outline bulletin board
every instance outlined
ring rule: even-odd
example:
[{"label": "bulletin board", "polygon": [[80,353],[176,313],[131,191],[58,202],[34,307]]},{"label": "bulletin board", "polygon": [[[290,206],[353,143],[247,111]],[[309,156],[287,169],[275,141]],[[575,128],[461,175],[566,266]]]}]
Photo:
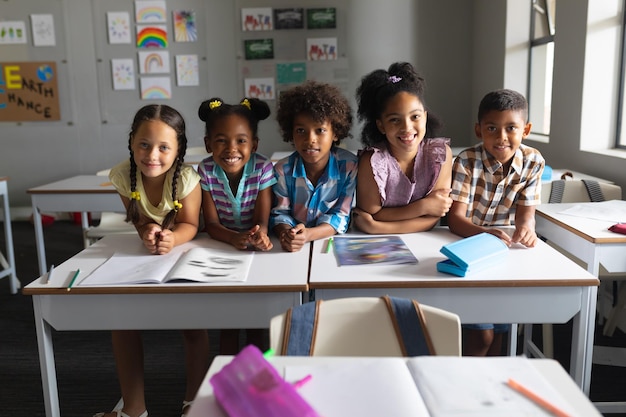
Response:
[{"label": "bulletin board", "polygon": [[308,0],[299,1],[277,0],[260,3],[254,0],[236,0],[237,14],[240,20],[235,26],[235,34],[239,47],[237,55],[239,75],[239,88],[240,96],[255,97],[271,102],[277,98],[280,92],[306,80],[315,80],[336,85],[347,96],[352,95],[348,90],[348,60],[346,48],[347,36],[346,20],[347,6],[344,2],[324,2]]},{"label": "bulletin board", "polygon": [[209,90],[207,83],[207,45],[205,40],[207,36],[204,20],[208,5],[204,0],[180,0],[176,1],[152,0],[92,0],[100,107],[103,123],[128,124],[131,117],[142,106],[153,103],[166,104],[175,108],[185,115],[193,115]]},{"label": "bulletin board", "polygon": [[67,63],[67,44],[63,28],[65,24],[64,1],[9,0],[2,2],[0,28],[0,122],[24,124],[35,123],[72,123],[74,119],[74,110],[71,98],[70,69]]}]

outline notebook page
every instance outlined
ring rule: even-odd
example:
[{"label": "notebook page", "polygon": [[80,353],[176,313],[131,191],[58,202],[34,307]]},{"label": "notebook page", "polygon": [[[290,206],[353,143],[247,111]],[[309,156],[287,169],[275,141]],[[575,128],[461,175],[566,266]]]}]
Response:
[{"label": "notebook page", "polygon": [[506,383],[510,377],[572,416],[578,416],[569,404],[528,361],[526,357],[443,357],[423,356],[409,359],[408,364],[420,392],[430,412],[433,417],[489,417],[493,416],[522,417],[553,417],[553,415],[511,388]]},{"label": "notebook page", "polygon": [[365,417],[398,416],[426,417],[430,416],[403,358],[379,358],[375,360],[364,358],[358,361],[340,362],[307,366],[285,366],[285,379],[293,383],[310,374],[313,378],[297,390],[300,394],[323,417],[341,417],[352,416]]}]

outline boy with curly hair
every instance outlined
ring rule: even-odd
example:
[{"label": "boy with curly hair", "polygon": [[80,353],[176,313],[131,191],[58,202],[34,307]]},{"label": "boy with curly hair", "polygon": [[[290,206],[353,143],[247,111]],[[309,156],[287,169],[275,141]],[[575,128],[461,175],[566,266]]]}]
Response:
[{"label": "boy with curly hair", "polygon": [[275,164],[275,173],[277,182],[273,187],[275,203],[271,213],[270,226],[278,237],[283,250],[291,252],[299,251],[307,242],[332,236],[347,231],[356,186],[357,168],[357,157],[352,153],[337,146],[345,138],[350,136],[352,117],[350,105],[338,88],[330,84],[308,81],[281,93],[278,105],[277,119],[284,141],[294,144],[295,152]]}]

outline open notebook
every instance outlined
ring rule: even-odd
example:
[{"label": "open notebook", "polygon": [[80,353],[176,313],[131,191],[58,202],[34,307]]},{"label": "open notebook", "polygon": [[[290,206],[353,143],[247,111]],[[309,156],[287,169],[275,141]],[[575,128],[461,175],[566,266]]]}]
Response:
[{"label": "open notebook", "polygon": [[286,366],[285,379],[292,382],[297,381],[310,374],[312,379],[298,390],[301,396],[311,404],[319,414],[328,417],[358,416],[363,417],[395,416],[436,417],[518,417],[527,416],[548,417],[554,415],[507,386],[506,382],[511,377],[572,417],[579,416],[571,406],[524,357],[500,357],[496,358],[423,356],[408,359],[402,358],[378,358],[374,360],[365,358],[361,361],[351,363],[304,366]]},{"label": "open notebook", "polygon": [[199,282],[203,283],[222,282],[241,282],[246,281],[252,261],[254,252],[231,251],[200,247],[195,247],[186,251],[174,250],[168,254],[162,255],[123,253],[116,253],[78,284],[81,286],[156,284],[172,282]]}]

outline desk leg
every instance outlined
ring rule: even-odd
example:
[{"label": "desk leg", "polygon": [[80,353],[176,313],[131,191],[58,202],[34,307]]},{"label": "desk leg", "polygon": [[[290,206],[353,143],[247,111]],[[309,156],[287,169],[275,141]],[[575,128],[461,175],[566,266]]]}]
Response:
[{"label": "desk leg", "polygon": [[90,246],[90,242],[86,235],[86,233],[89,227],[90,227],[89,220],[88,212],[81,212],[81,225],[83,234],[83,238],[84,248],[86,248]]},{"label": "desk leg", "polygon": [[595,317],[597,298],[597,287],[584,287],[582,292],[580,312],[574,316],[573,321],[572,346],[571,355],[570,375],[588,397],[590,389],[595,324]]},{"label": "desk leg", "polygon": [[36,243],[39,265],[39,272],[40,276],[44,275],[47,271],[46,262],[45,246],[43,232],[42,220],[41,215],[37,207],[36,202],[34,197],[31,197],[32,201],[33,216],[33,220],[35,231]]},{"label": "desk leg", "polygon": [[33,299],[34,313],[39,355],[45,410],[46,417],[60,417],[60,413],[56,375],[53,346],[52,341],[52,328],[43,318],[42,313],[40,296],[33,295]]}]

